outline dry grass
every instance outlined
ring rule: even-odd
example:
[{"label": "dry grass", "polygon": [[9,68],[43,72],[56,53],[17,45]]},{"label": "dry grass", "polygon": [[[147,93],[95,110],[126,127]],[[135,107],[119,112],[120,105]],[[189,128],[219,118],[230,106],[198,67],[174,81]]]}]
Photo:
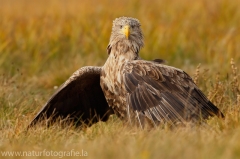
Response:
[{"label": "dry grass", "polygon": [[[240,0],[218,0],[214,1],[200,0],[193,1],[187,0],[175,1],[171,0],[149,1],[145,0],[139,1],[115,1],[103,0],[99,1],[55,0],[50,1],[44,0],[29,1],[25,0],[0,0],[0,144],[0,151],[42,151],[46,150],[51,151],[82,151],[82,149],[88,153],[88,158],[171,158],[240,158],[240,95],[239,75],[240,57],[240,17]],[[167,60],[168,64],[182,69],[189,73],[208,97],[227,115],[225,120],[214,118],[209,120],[207,125],[201,126],[170,129],[166,126],[150,131],[143,131],[136,128],[130,128],[114,117],[106,123],[100,123],[88,128],[81,130],[68,126],[64,129],[58,125],[49,128],[43,127],[36,127],[28,132],[24,132],[27,125],[44,103],[54,91],[53,87],[62,83],[77,69],[85,65],[102,65],[107,57],[106,48],[110,36],[112,20],[122,15],[136,17],[141,21],[145,37],[145,46],[140,55],[145,59],[162,58]]]}]

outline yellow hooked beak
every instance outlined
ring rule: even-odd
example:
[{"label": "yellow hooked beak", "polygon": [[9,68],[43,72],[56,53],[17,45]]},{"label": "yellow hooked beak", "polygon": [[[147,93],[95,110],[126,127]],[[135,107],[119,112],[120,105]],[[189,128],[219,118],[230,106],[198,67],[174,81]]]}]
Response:
[{"label": "yellow hooked beak", "polygon": [[129,25],[125,25],[122,29],[122,31],[128,40],[130,33],[130,26]]}]

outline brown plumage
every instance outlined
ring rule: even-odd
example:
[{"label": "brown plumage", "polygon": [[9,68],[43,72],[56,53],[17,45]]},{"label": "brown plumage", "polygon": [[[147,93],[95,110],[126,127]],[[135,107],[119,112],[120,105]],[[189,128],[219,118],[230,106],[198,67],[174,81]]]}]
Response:
[{"label": "brown plumage", "polygon": [[114,112],[119,117],[141,127],[145,127],[146,123],[157,126],[161,123],[168,123],[172,124],[179,123],[184,123],[190,121],[200,121],[214,115],[223,118],[224,116],[218,108],[212,104],[196,85],[188,74],[179,69],[163,64],[163,60],[157,59],[153,61],[148,61],[142,60],[139,56],[139,52],[143,45],[143,35],[141,30],[139,21],[135,18],[121,17],[114,20],[109,44],[107,50],[109,56],[106,62],[102,68],[98,67],[85,67],[76,72],[50,99],[32,122],[31,125],[33,125],[45,115],[48,119],[53,113],[55,118],[59,116],[68,117],[77,121],[81,120],[83,122],[90,125],[100,120],[106,121],[109,116]]},{"label": "brown plumage", "polygon": [[108,105],[105,98],[100,85],[100,77],[101,67],[86,66],[81,68],[75,72],[73,74],[66,82],[62,84],[59,88],[52,96],[43,107],[30,124],[29,127],[35,125],[39,121],[51,118],[49,122],[53,121],[58,118],[63,118],[61,119],[67,118],[72,121],[74,121],[76,125],[82,125],[83,123],[90,126],[100,120],[105,121],[108,119],[109,115],[113,114],[112,109]]}]

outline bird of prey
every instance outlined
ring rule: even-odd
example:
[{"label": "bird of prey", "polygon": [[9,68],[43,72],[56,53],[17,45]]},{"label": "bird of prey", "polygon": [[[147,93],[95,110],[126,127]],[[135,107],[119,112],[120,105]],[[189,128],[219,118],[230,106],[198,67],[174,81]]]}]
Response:
[{"label": "bird of prey", "polygon": [[151,61],[142,60],[139,56],[140,49],[144,46],[142,29],[139,20],[129,17],[121,17],[115,19],[113,23],[110,41],[107,47],[108,58],[103,67],[86,66],[79,69],[65,82],[47,102],[42,109],[31,122],[30,126],[34,125],[39,121],[46,119],[52,121],[58,117],[71,119],[78,125],[86,124],[91,125],[99,121],[106,121],[111,114],[115,114],[121,119],[143,128],[147,125],[156,126],[162,123],[169,123],[173,125],[177,123],[185,123],[191,121],[201,121],[215,115],[221,118],[225,118],[223,114],[202,92],[196,85],[188,74],[177,68],[166,65],[159,59]]}]

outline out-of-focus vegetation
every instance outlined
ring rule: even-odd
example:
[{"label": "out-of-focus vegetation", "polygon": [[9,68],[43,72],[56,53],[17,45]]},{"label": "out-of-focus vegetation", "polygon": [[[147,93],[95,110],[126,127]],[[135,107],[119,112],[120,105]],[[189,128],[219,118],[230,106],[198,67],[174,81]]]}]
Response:
[{"label": "out-of-focus vegetation", "polygon": [[[175,1],[171,0],[112,1],[108,0],[91,1],[69,0],[37,0],[33,1],[25,0],[0,0],[0,148],[1,152],[9,150],[28,151],[34,151],[52,150],[57,151],[84,150],[88,152],[88,158],[204,158],[240,158],[240,108],[240,88],[239,84],[240,48],[240,0],[217,0],[213,1],[203,0],[192,1],[188,0]],[[193,128],[178,128],[171,130],[166,127],[147,131],[127,127],[120,121],[113,117],[106,123],[100,123],[83,130],[70,127],[63,129],[57,125],[49,128],[37,127],[26,133],[24,131],[29,122],[54,91],[54,86],[58,86],[62,83],[77,69],[86,65],[103,65],[107,58],[106,47],[110,37],[112,21],[119,16],[131,16],[140,20],[145,39],[145,45],[140,54],[142,58],[149,60],[156,58],[161,58],[167,60],[168,64],[182,69],[189,73],[204,92],[226,115],[225,120],[215,118],[208,120],[208,126],[197,126]]]}]

